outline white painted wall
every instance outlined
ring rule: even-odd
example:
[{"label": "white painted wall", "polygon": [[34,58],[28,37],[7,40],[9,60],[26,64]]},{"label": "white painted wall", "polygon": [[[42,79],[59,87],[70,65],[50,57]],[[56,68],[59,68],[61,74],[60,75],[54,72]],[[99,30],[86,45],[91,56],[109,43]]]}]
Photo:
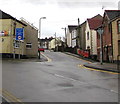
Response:
[{"label": "white painted wall", "polygon": [[78,31],[74,30],[72,32],[72,47],[74,48],[76,45],[76,40],[77,32]]},{"label": "white painted wall", "polygon": [[[91,50],[91,31],[89,27],[88,21],[87,20],[85,33],[86,34],[85,39],[86,37],[86,50],[89,45]],[[87,38],[87,34],[89,31],[89,41]]]},{"label": "white painted wall", "polygon": [[92,47],[91,50],[92,48],[92,53],[93,55],[97,55],[97,32],[95,30],[91,30],[92,35],[91,33],[92,36],[91,43],[92,41],[91,45],[92,43]]},{"label": "white painted wall", "polygon": [[[91,55],[97,55],[97,32],[94,30],[90,30],[90,28],[88,22],[87,20],[85,33],[86,35],[86,50],[89,45],[91,50]],[[89,41],[87,38],[87,34],[89,31]]]}]

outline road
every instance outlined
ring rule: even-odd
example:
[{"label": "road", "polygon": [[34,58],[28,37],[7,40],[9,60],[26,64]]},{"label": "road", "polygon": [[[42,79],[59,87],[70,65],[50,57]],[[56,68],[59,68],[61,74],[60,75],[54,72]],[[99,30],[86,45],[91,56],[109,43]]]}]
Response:
[{"label": "road", "polygon": [[3,61],[2,72],[2,76],[3,92],[5,97],[6,95],[8,99],[11,100],[22,102],[118,102],[118,75],[116,74],[108,73],[97,71],[93,71],[79,65],[82,65],[86,63],[88,63],[88,61],[87,61],[70,56],[60,52],[52,52],[46,51],[48,52],[44,52],[44,55],[50,59],[46,62],[25,62],[19,61],[21,62],[9,61]]}]

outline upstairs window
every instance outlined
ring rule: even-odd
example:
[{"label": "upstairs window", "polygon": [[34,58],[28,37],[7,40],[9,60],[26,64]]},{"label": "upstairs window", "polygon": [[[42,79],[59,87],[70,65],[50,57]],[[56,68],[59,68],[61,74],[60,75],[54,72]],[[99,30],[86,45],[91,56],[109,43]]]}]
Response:
[{"label": "upstairs window", "polygon": [[120,34],[120,19],[118,22],[117,20],[117,24],[118,34]]}]

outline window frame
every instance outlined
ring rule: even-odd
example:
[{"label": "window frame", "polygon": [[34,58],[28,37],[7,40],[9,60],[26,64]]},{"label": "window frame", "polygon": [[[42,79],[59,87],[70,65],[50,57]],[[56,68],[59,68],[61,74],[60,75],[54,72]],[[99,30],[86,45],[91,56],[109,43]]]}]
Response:
[{"label": "window frame", "polygon": [[19,48],[20,46],[20,42],[17,40],[15,40],[13,44],[14,48]]},{"label": "window frame", "polygon": [[91,39],[90,38],[89,36],[91,35],[89,34],[91,33],[87,32],[87,40]]},{"label": "window frame", "polygon": [[[32,49],[32,43],[27,43],[26,45],[26,49]],[[29,46],[30,46],[30,47],[29,48]]]},{"label": "window frame", "polygon": [[117,23],[117,31],[119,35],[120,33],[120,20],[118,20]]}]

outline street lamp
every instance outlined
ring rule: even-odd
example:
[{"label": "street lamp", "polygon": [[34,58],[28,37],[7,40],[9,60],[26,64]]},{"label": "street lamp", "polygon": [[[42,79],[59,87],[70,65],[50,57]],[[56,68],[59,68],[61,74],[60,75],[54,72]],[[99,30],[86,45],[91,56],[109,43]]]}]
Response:
[{"label": "street lamp", "polygon": [[[39,20],[39,45],[40,47],[40,42],[41,30],[41,19],[46,19],[46,17],[41,17]],[[39,52],[39,60],[40,58],[40,50]]]},{"label": "street lamp", "polygon": [[102,26],[98,28],[97,31],[99,33],[100,37],[100,62],[101,66],[103,63],[103,59],[101,58],[103,57],[102,54],[103,56],[102,49],[102,37],[103,31],[103,27]]},{"label": "street lamp", "polygon": [[46,19],[46,17],[41,17],[39,20],[39,38],[40,40],[41,32],[41,19]]}]

